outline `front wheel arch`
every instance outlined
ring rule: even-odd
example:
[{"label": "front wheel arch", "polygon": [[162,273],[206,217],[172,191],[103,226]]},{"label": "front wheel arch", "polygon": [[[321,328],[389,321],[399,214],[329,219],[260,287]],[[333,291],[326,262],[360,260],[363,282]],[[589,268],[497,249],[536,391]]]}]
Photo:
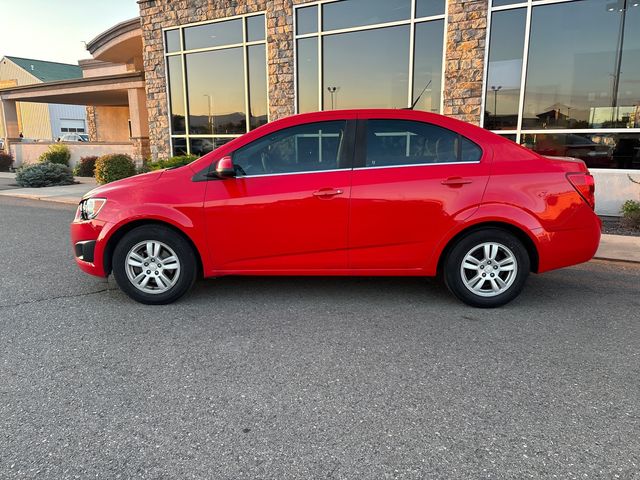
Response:
[{"label": "front wheel arch", "polygon": [[459,242],[463,238],[477,231],[486,229],[495,228],[503,230],[513,235],[522,242],[529,256],[530,264],[530,271],[534,273],[538,273],[539,263],[539,256],[538,251],[531,237],[521,229],[511,224],[502,222],[483,222],[471,226],[463,230],[450,239],[440,254],[437,266],[437,272],[438,276],[442,276],[443,267],[446,259],[453,246]]},{"label": "front wheel arch", "polygon": [[203,278],[203,264],[200,252],[190,237],[181,230],[170,223],[158,220],[144,219],[140,219],[125,224],[119,227],[109,238],[103,254],[103,264],[105,275],[108,276],[112,273],[112,268],[113,254],[116,246],[121,239],[129,232],[137,227],[149,225],[159,225],[170,229],[180,235],[191,245],[198,265],[198,278]]}]

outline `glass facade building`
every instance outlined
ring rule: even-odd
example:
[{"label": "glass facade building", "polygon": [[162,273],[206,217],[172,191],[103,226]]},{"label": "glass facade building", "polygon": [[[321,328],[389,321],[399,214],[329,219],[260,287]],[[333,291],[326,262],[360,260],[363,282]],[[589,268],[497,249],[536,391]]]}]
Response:
[{"label": "glass facade building", "polygon": [[479,125],[545,155],[581,157],[598,176],[600,197],[607,188],[613,196],[622,184],[607,184],[613,174],[640,170],[640,6],[636,0],[243,0],[206,6],[194,1],[140,1],[142,19],[151,144],[159,156],[187,153],[200,155],[269,121],[293,114],[334,109],[365,108],[406,108],[416,102],[416,109],[450,115]]}]

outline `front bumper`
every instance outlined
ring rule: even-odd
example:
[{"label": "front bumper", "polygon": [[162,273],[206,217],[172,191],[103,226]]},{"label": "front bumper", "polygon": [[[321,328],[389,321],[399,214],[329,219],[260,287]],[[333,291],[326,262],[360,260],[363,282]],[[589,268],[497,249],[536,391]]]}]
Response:
[{"label": "front bumper", "polygon": [[71,242],[75,260],[80,269],[92,275],[103,277],[107,277],[104,267],[104,252],[106,245],[106,235],[109,230],[109,223],[95,219],[86,221],[75,221],[70,225]]}]

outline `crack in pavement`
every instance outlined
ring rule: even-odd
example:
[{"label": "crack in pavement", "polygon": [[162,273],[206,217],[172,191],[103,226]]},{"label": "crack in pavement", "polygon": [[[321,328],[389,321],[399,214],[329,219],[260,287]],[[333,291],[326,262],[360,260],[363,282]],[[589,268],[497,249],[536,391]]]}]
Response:
[{"label": "crack in pavement", "polygon": [[109,291],[114,291],[119,289],[117,288],[111,288],[107,287],[100,290],[90,292],[50,297],[39,299],[9,304],[0,305],[0,308],[11,308],[20,306],[25,305],[33,304],[47,301],[59,299],[72,298],[88,296],[103,293]]}]

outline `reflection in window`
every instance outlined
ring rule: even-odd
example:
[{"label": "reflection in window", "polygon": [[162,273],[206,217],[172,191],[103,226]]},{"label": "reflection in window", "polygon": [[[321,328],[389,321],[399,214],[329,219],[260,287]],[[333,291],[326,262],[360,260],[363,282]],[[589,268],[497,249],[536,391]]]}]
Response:
[{"label": "reflection in window", "polygon": [[255,45],[248,47],[248,64],[249,86],[249,107],[250,129],[256,128],[267,123],[267,79],[265,66],[266,64],[266,45]]},{"label": "reflection in window", "polygon": [[324,109],[365,108],[401,108],[407,106],[409,59],[409,26],[401,26],[332,35],[323,37]]},{"label": "reflection in window", "polygon": [[[639,7],[632,7],[632,3],[621,0],[622,9],[599,0],[583,0],[569,3],[533,6],[530,42],[524,105],[523,127],[541,129],[576,128],[619,128],[640,126],[637,121],[638,99],[640,95],[640,34],[636,31],[640,20]],[[624,45],[620,48],[622,22],[626,24]]]},{"label": "reflection in window", "polygon": [[346,0],[323,4],[323,30],[334,30],[410,19],[411,15],[411,0]]},{"label": "reflection in window", "polygon": [[488,68],[486,86],[485,118],[484,123],[485,128],[496,130],[517,128],[519,105],[526,17],[526,9],[516,9],[494,12],[492,18]]},{"label": "reflection in window", "polygon": [[445,0],[416,0],[416,17],[418,18],[445,14]]},{"label": "reflection in window", "polygon": [[440,106],[443,40],[444,19],[430,22],[424,22],[416,25],[415,38],[413,101],[425,90],[415,108],[421,110],[439,113]]},{"label": "reflection in window", "polygon": [[172,138],[172,156],[180,156],[187,155],[187,142],[185,138]]},{"label": "reflection in window", "polygon": [[318,26],[318,17],[317,19],[318,6],[309,6],[311,7],[298,8],[296,11],[296,33],[299,35],[313,33],[317,32]]},{"label": "reflection in window", "polygon": [[313,37],[297,40],[297,59],[298,81],[297,89],[298,101],[298,112],[301,113],[311,112],[319,110],[318,105],[318,37]]},{"label": "reflection in window", "polygon": [[567,156],[582,159],[591,168],[609,168],[640,169],[640,133],[563,133],[561,134],[524,134],[521,141],[523,145],[545,156]]},{"label": "reflection in window", "polygon": [[482,155],[481,149],[474,143],[454,132],[435,125],[419,122],[400,120],[370,120],[367,122],[366,161],[366,167],[385,166],[420,165],[435,163],[474,162],[479,161]]},{"label": "reflection in window", "polygon": [[186,55],[187,86],[189,102],[189,129],[191,134],[237,134],[246,133],[244,77],[243,56],[242,47],[191,54]]},{"label": "reflection in window", "polygon": [[[169,32],[175,32],[170,38],[179,42],[180,35],[184,35],[185,51],[177,54],[167,53],[167,75],[174,151],[187,151],[199,155],[207,152],[237,136],[266,123],[268,118],[267,71],[265,26],[265,14],[253,14],[227,20],[198,25],[180,27],[167,32],[167,42],[169,42]],[[187,101],[185,106],[185,92]]]},{"label": "reflection in window", "polygon": [[170,30],[165,33],[166,51],[169,52],[175,52],[181,50],[180,41],[180,30]]},{"label": "reflection in window", "polygon": [[251,42],[265,40],[265,19],[264,15],[253,16],[247,17],[246,21],[247,35],[247,42]]},{"label": "reflection in window", "polygon": [[233,158],[234,164],[241,168],[240,172],[244,175],[256,175],[305,172],[329,170],[345,167],[339,165],[342,143],[346,121],[333,121],[301,125],[278,131],[273,134],[261,138],[243,147],[234,153]]},{"label": "reflection in window", "polygon": [[172,56],[167,59],[170,96],[171,128],[173,134],[186,134],[184,100],[183,89],[182,66],[182,60],[181,56]]},{"label": "reflection in window", "polygon": [[244,42],[243,41],[242,19],[235,19],[227,21],[218,22],[190,27],[184,29],[184,33],[185,49],[188,50],[237,44]]}]

